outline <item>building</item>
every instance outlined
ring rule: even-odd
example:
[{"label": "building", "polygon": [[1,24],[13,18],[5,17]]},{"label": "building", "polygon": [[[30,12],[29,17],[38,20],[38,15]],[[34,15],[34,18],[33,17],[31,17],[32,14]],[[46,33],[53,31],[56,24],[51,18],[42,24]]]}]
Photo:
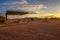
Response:
[{"label": "building", "polygon": [[6,20],[11,19],[20,19],[22,15],[28,14],[28,12],[24,12],[12,11],[7,11],[6,14]]},{"label": "building", "polygon": [[6,14],[6,20],[12,22],[18,20],[19,20],[24,17],[22,16],[29,13],[28,12],[24,12],[14,11],[7,11]]}]

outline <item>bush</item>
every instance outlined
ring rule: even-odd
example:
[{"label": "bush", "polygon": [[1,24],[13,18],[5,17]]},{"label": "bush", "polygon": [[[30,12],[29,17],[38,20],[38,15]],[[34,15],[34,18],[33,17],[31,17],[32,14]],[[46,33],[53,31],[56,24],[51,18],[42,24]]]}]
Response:
[{"label": "bush", "polygon": [[5,22],[5,18],[2,16],[0,16],[0,23],[1,23]]}]

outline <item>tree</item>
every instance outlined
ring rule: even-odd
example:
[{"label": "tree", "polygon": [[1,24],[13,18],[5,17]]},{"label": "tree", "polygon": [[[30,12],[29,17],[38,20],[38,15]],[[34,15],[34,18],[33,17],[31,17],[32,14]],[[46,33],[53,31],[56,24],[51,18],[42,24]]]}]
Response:
[{"label": "tree", "polygon": [[2,16],[0,16],[0,23],[1,23],[5,22],[5,18]]}]

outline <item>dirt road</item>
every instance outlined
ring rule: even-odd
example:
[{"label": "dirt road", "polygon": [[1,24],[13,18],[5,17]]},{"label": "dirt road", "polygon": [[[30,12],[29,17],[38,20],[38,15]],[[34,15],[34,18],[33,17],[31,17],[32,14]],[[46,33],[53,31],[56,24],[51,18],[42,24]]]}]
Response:
[{"label": "dirt road", "polygon": [[[34,22],[30,21],[32,22],[28,22],[18,23],[14,23],[4,24],[0,25],[0,40],[60,40],[60,22],[56,21],[52,22],[53,21],[49,22],[45,22],[35,21]],[[2,27],[2,25],[3,25],[3,26]]]}]

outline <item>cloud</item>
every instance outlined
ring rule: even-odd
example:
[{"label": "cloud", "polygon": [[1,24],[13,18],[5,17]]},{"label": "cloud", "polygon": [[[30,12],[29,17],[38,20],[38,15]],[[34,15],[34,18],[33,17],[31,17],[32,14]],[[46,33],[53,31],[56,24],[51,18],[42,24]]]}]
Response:
[{"label": "cloud", "polygon": [[0,3],[0,5],[21,5],[28,4],[26,0],[23,0],[19,1],[14,1],[10,2]]},{"label": "cloud", "polygon": [[31,11],[35,11],[39,10],[43,8],[47,8],[42,4],[34,5],[36,4],[32,5],[30,5],[26,4],[28,5],[24,5],[14,6],[9,6],[11,7],[8,9],[19,10]]},{"label": "cloud", "polygon": [[42,4],[36,4],[38,5],[34,4],[30,4],[30,6],[26,0],[22,0],[20,1],[16,1],[4,3],[0,4],[0,5],[4,5],[9,6],[5,9],[12,10],[17,10],[30,11],[35,11],[39,10],[43,8],[45,8],[47,7]]},{"label": "cloud", "polygon": [[26,0],[22,0],[23,5],[24,4],[28,4]]}]

